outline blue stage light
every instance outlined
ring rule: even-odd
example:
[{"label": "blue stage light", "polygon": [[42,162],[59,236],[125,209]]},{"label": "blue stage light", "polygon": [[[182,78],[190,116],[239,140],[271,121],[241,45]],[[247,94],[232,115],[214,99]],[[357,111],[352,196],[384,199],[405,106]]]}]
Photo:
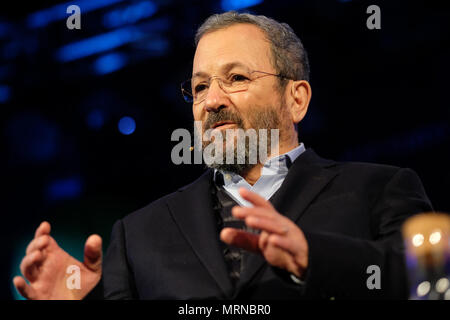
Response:
[{"label": "blue stage light", "polygon": [[86,118],[86,122],[89,127],[93,129],[99,129],[103,126],[105,121],[104,116],[104,112],[103,114],[102,110],[96,109],[92,109],[88,114]]},{"label": "blue stage light", "polygon": [[12,31],[13,28],[12,28],[11,24],[4,22],[0,22],[0,38],[6,37],[11,35]]},{"label": "blue stage light", "polygon": [[136,3],[121,9],[114,10],[106,14],[103,19],[103,25],[108,28],[114,28],[128,24],[134,23],[145,18],[151,17],[157,10],[157,5],[150,1],[141,1],[143,2]]},{"label": "blue stage light", "polygon": [[127,27],[93,37],[64,46],[58,50],[56,56],[59,61],[66,62],[82,58],[98,53],[119,47],[127,43],[137,40],[144,35],[136,27]]},{"label": "blue stage light", "polygon": [[52,159],[57,155],[61,147],[61,133],[58,127],[53,123],[41,115],[34,113],[17,114],[8,120],[5,124],[5,135],[10,146],[10,154],[14,157],[14,161],[18,163],[22,162],[43,163]]},{"label": "blue stage light", "polygon": [[154,34],[165,32],[170,28],[172,22],[170,18],[168,17],[161,17],[159,18],[155,18],[151,20],[144,23],[137,25],[144,31],[142,32]]},{"label": "blue stage light", "polygon": [[44,27],[53,22],[60,20],[67,19],[68,15],[66,11],[68,6],[73,5],[79,6],[82,14],[105,7],[124,1],[122,0],[80,0],[78,1],[73,1],[62,4],[57,5],[43,10],[30,14],[27,19],[27,23],[30,28],[37,28]]},{"label": "blue stage light", "polygon": [[68,62],[113,49],[117,48],[123,45],[145,39],[150,44],[153,40],[157,41],[162,38],[163,42],[156,43],[156,46],[163,47],[167,47],[168,40],[157,33],[167,30],[169,28],[171,21],[166,18],[161,18],[138,25],[125,27],[76,42],[68,44],[58,49],[56,53],[56,59],[62,62]]},{"label": "blue stage light", "polygon": [[11,88],[8,86],[4,85],[0,85],[0,103],[7,103],[5,102],[9,101],[11,94]]},{"label": "blue stage light", "polygon": [[129,135],[133,133],[134,132],[136,128],[136,124],[134,119],[130,117],[126,116],[127,117],[123,117],[119,120],[118,127],[119,131],[123,134],[125,135]]},{"label": "blue stage light", "polygon": [[170,43],[169,43],[168,39],[164,37],[157,36],[150,39],[149,39],[138,44],[139,49],[142,49],[146,51],[147,56],[162,56],[168,51]]},{"label": "blue stage light", "polygon": [[53,181],[47,186],[46,191],[46,196],[47,200],[53,201],[71,199],[76,198],[80,196],[82,191],[82,182],[80,177],[72,177],[64,179],[60,179]]},{"label": "blue stage light", "polygon": [[221,6],[224,11],[237,10],[243,9],[246,8],[257,5],[263,2],[262,0],[222,0],[221,2]]},{"label": "blue stage light", "polygon": [[125,55],[124,54],[116,53],[112,53],[101,56],[94,63],[94,68],[96,73],[102,75],[110,73],[118,70],[122,68],[127,64],[127,60]]}]

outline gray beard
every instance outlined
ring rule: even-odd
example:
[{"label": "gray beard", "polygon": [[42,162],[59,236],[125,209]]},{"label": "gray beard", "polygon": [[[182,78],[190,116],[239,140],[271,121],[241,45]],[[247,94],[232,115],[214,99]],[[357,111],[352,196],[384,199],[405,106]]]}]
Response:
[{"label": "gray beard", "polygon": [[[250,146],[248,137],[246,138],[245,145],[244,154],[238,154],[236,144],[234,145],[233,150],[233,160],[231,164],[226,162],[226,152],[222,152],[222,163],[218,163],[214,162],[205,166],[207,167],[222,171],[226,171],[234,173],[241,175],[256,166],[257,164],[250,163],[250,148],[257,148],[252,152],[257,152],[258,146]],[[227,145],[226,138],[224,140],[224,145]],[[259,140],[259,135],[257,134],[258,142]],[[267,147],[270,148],[270,146]]]},{"label": "gray beard", "polygon": [[[256,132],[257,141],[256,145],[250,146],[249,139],[247,136],[245,139],[245,146],[243,154],[238,154],[237,142],[236,140],[233,146],[233,160],[231,164],[226,162],[226,152],[223,146],[222,159],[221,163],[219,162],[207,163],[205,167],[225,171],[226,171],[242,175],[255,167],[259,163],[251,163],[250,158],[251,154],[254,152],[259,156],[259,146],[260,138],[259,129],[266,129],[267,131],[266,147],[267,153],[266,158],[271,152],[271,129],[279,129],[281,124],[279,116],[275,110],[271,108],[264,108],[262,111],[259,107],[253,110],[259,110],[254,113],[254,117],[251,122]],[[238,128],[245,130],[242,119],[227,110],[225,110],[216,114],[211,114],[207,121],[204,129],[208,129],[215,121],[226,120],[231,120],[236,123]],[[203,149],[213,142],[209,141],[203,141],[202,146]],[[223,136],[224,146],[227,146],[226,136],[224,133]]]}]

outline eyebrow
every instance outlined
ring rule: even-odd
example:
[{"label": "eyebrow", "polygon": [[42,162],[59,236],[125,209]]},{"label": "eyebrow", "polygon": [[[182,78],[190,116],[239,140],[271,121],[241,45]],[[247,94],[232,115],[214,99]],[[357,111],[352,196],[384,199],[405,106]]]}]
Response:
[{"label": "eyebrow", "polygon": [[[220,68],[222,73],[226,73],[230,71],[232,69],[236,67],[241,67],[246,69],[249,70],[247,66],[242,63],[238,61],[233,61],[235,62],[231,62],[224,65]],[[192,78],[197,77],[207,77],[210,75],[206,72],[201,71],[194,73],[192,76]]]}]

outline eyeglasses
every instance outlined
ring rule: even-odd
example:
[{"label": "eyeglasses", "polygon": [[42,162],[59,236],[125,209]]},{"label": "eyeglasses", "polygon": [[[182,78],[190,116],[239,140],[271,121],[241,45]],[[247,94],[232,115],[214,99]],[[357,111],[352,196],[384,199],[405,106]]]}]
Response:
[{"label": "eyeglasses", "polygon": [[204,101],[208,93],[209,88],[213,80],[216,79],[221,89],[228,94],[247,90],[252,82],[260,78],[268,76],[274,76],[282,78],[287,78],[280,74],[276,74],[260,71],[247,72],[231,73],[226,80],[218,76],[214,76],[207,79],[198,77],[194,77],[185,81],[181,85],[181,90],[184,100],[188,103],[198,104]]}]

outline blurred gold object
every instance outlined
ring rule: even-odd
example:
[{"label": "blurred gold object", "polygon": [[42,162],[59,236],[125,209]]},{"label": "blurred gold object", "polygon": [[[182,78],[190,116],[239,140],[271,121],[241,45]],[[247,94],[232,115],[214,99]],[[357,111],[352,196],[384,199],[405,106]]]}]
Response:
[{"label": "blurred gold object", "polygon": [[426,255],[432,255],[438,258],[450,250],[448,241],[450,234],[450,214],[429,212],[414,216],[406,221],[403,226],[403,234],[407,247],[408,251],[419,257]]},{"label": "blurred gold object", "polygon": [[410,218],[403,224],[402,231],[406,249],[406,261],[409,275],[410,293],[410,299],[446,300],[450,299],[449,279],[450,275],[450,215],[445,213],[433,212],[429,212],[416,215]]}]

